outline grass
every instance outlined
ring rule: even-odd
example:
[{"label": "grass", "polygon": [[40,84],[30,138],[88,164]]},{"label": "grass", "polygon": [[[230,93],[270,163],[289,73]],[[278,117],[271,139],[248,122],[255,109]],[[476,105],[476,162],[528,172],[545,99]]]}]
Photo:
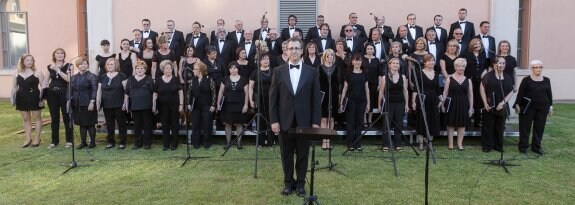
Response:
[{"label": "grass", "polygon": [[[294,196],[281,196],[282,174],[278,149],[259,151],[258,177],[254,179],[255,146],[244,146],[244,150],[231,149],[223,158],[221,146],[215,146],[211,149],[192,150],[192,156],[206,156],[210,158],[192,160],[180,168],[187,150],[181,148],[176,151],[161,151],[158,139],[153,150],[104,150],[105,134],[97,134],[98,148],[91,150],[80,150],[76,154],[79,167],[61,176],[66,167],[60,165],[71,162],[71,151],[62,146],[51,150],[47,149],[50,134],[49,127],[44,127],[41,146],[37,148],[19,148],[25,137],[21,134],[12,134],[22,128],[20,114],[5,102],[0,102],[0,109],[4,111],[0,116],[0,172],[0,204],[301,204],[304,199]],[[506,138],[506,159],[521,166],[510,168],[511,174],[507,174],[499,167],[481,164],[487,160],[498,159],[499,153],[482,153],[478,137],[465,139],[466,151],[447,151],[445,137],[436,138],[436,152],[437,164],[430,164],[429,204],[573,204],[575,200],[575,139],[571,137],[575,130],[575,104],[555,105],[556,114],[549,119],[543,143],[546,155],[540,158],[532,152],[522,156],[516,150],[516,138]],[[334,161],[339,164],[335,167],[348,176],[324,170],[316,171],[315,193],[322,204],[422,204],[424,200],[424,173],[425,159],[424,155],[417,156],[408,148],[396,154],[399,177],[395,177],[390,154],[377,151],[379,141],[372,138],[366,139],[364,153],[354,152],[342,157],[343,146],[337,145],[334,151]],[[320,166],[327,164],[327,152],[317,151]],[[43,116],[48,117],[46,109]]]}]

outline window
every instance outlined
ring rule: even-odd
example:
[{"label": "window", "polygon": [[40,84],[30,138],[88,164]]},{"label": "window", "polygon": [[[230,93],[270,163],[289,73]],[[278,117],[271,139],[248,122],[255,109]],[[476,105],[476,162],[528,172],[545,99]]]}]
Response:
[{"label": "window", "polygon": [[27,13],[20,11],[21,7],[19,0],[0,0],[0,47],[2,48],[0,58],[0,69],[13,69],[17,67],[18,60],[21,55],[28,52]]}]

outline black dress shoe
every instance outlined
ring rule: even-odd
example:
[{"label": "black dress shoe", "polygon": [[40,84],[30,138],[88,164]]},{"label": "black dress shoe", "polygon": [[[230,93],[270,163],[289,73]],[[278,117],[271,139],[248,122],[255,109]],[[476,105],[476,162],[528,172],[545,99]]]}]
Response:
[{"label": "black dress shoe", "polygon": [[170,149],[167,147],[163,147],[163,151],[166,151]]},{"label": "black dress shoe", "polygon": [[302,186],[301,188],[297,188],[296,190],[297,194],[297,196],[301,197],[305,197],[306,193],[304,188]]},{"label": "black dress shoe", "polygon": [[542,150],[538,150],[532,149],[533,152],[539,154],[540,155],[544,155],[544,151]]},{"label": "black dress shoe", "polygon": [[81,144],[79,145],[78,145],[76,149],[82,149],[88,146],[86,145],[88,144]]},{"label": "black dress shoe", "polygon": [[177,146],[173,146],[172,145],[171,150],[177,150]]},{"label": "black dress shoe", "polygon": [[144,146],[144,149],[148,150],[151,149],[151,145],[148,145]]},{"label": "black dress shoe", "polygon": [[492,152],[491,151],[491,149],[483,149],[482,151],[486,153]]},{"label": "black dress shoe", "polygon": [[288,186],[284,187],[284,188],[281,193],[283,195],[287,195],[285,196],[292,194],[292,188],[291,186]]},{"label": "black dress shoe", "polygon": [[518,151],[522,154],[527,154],[527,150],[520,150]]}]

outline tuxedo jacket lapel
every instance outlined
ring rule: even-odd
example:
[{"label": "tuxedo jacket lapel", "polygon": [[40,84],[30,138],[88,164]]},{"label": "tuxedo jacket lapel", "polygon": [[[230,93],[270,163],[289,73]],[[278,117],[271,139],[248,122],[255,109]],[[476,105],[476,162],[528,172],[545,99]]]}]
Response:
[{"label": "tuxedo jacket lapel", "polygon": [[299,80],[297,89],[296,94],[299,93],[303,86],[307,81],[307,79],[310,75],[309,74],[310,70],[308,69],[304,69],[304,65],[302,64],[301,72]]},{"label": "tuxedo jacket lapel", "polygon": [[287,64],[283,65],[285,66],[285,69],[281,70],[282,79],[285,83],[284,84],[291,93],[293,95],[294,95],[294,91],[292,85],[289,70],[289,65]]}]

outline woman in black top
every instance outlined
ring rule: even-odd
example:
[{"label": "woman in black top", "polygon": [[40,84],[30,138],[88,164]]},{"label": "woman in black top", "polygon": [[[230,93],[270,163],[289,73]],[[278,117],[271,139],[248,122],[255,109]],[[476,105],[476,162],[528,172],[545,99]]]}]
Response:
[{"label": "woman in black top", "polygon": [[541,142],[545,127],[547,116],[553,114],[553,100],[550,79],[541,75],[543,67],[543,62],[539,60],[533,60],[530,64],[531,72],[532,72],[530,76],[524,78],[520,84],[518,93],[514,107],[517,113],[519,113],[519,125],[520,139],[518,144],[518,148],[521,153],[525,153],[529,147],[529,138],[531,126],[533,128],[533,133],[531,146],[531,150],[536,153],[541,155],[544,153],[541,147]]},{"label": "woman in black top", "polygon": [[464,73],[467,61],[463,58],[459,58],[454,61],[455,69],[455,73],[448,78],[447,78],[443,92],[443,96],[445,96],[441,109],[446,113],[446,117],[448,137],[448,150],[454,150],[453,141],[453,133],[456,128],[457,130],[457,144],[458,150],[464,150],[463,143],[464,134],[466,126],[469,124],[469,119],[473,113],[473,97],[474,99],[472,84],[470,80],[464,76]]},{"label": "woman in black top", "polygon": [[106,124],[108,146],[107,144],[106,149],[112,148],[116,145],[114,137],[116,129],[115,125],[118,124],[119,140],[120,138],[119,147],[120,149],[124,149],[126,146],[127,129],[126,120],[126,105],[124,101],[124,96],[126,80],[127,78],[125,74],[119,71],[120,66],[116,59],[109,59],[106,63],[106,68],[107,72],[99,77],[97,101],[97,110],[103,108]]},{"label": "woman in black top", "polygon": [[60,114],[62,114],[65,130],[66,147],[68,148],[72,146],[72,130],[70,122],[70,117],[67,110],[67,92],[69,77],[67,73],[70,68],[71,64],[65,62],[66,52],[61,48],[56,48],[52,54],[52,61],[53,63],[47,66],[48,74],[48,78],[46,78],[48,86],[45,92],[51,119],[51,142],[48,148],[54,148],[59,144],[60,120]]},{"label": "woman in black top", "polygon": [[455,73],[455,68],[454,61],[460,56],[459,43],[457,40],[452,39],[447,43],[447,47],[446,52],[440,55],[440,63],[441,71],[444,77],[447,78],[454,73]]},{"label": "woman in black top", "polygon": [[340,104],[340,111],[345,112],[347,129],[347,144],[348,150],[353,151],[355,150],[362,151],[362,147],[358,140],[361,135],[361,133],[364,115],[369,111],[370,100],[369,95],[368,79],[366,75],[366,71],[362,68],[362,56],[359,54],[354,54],[352,58],[352,66],[345,78],[342,93]]},{"label": "woman in black top", "polygon": [[[424,66],[424,56],[428,54],[429,54],[427,46],[427,40],[423,37],[421,37],[416,39],[415,44],[415,51],[409,56],[411,57],[417,61],[419,63],[415,63],[411,61],[409,61],[409,67],[412,68],[408,70],[408,76],[407,76],[410,80],[413,79],[413,70],[422,70]],[[415,86],[415,82],[410,81],[410,87],[411,87]]]},{"label": "woman in black top", "polygon": [[400,64],[399,73],[403,75],[407,76],[408,70],[407,72],[408,64],[403,58],[402,60],[402,51],[403,53],[402,47],[402,43],[395,41],[391,43],[390,48],[389,55],[386,57],[388,57],[388,61],[393,58],[397,58],[398,59]]},{"label": "woman in black top", "polygon": [[287,41],[283,41],[281,45],[282,53],[275,58],[271,67],[274,68],[276,67],[287,63],[289,59],[288,51],[287,46]]},{"label": "woman in black top", "polygon": [[106,61],[110,58],[115,58],[117,54],[110,52],[110,43],[108,40],[104,39],[105,40],[102,40],[100,44],[103,52],[102,54],[98,54],[95,58],[95,59],[98,63],[98,76],[102,75],[102,74],[106,73],[105,67]]},{"label": "woman in black top", "polygon": [[[379,89],[377,101],[378,110],[386,109],[388,113],[388,119],[392,120],[388,124],[390,125],[389,130],[390,132],[393,127],[394,132],[393,143],[397,151],[401,151],[402,142],[401,141],[403,126],[402,120],[404,115],[410,110],[407,104],[408,100],[408,82],[406,76],[399,73],[400,65],[400,58],[391,58],[388,62],[389,71],[387,75],[381,77],[380,90]],[[382,150],[387,151],[392,145],[389,139],[384,134],[383,138],[384,144]],[[385,101],[384,108],[382,106]]]},{"label": "woman in black top", "polygon": [[315,43],[316,42],[311,41],[306,44],[306,48],[304,51],[303,59],[303,63],[313,67],[316,68],[317,68],[321,65],[321,61],[320,57],[317,53],[317,47]]},{"label": "woman in black top", "polygon": [[163,35],[159,37],[157,42],[159,46],[159,48],[156,52],[155,50],[152,61],[152,67],[151,72],[153,80],[154,79],[156,79],[162,76],[163,76],[163,71],[162,73],[161,69],[157,69],[160,63],[166,60],[170,61],[174,67],[172,69],[172,75],[177,77],[178,72],[177,63],[177,57],[175,53],[175,52],[170,49],[169,50],[169,45],[167,37]]},{"label": "woman in black top", "polygon": [[[239,75],[238,62],[232,62],[228,67],[230,75],[225,77],[220,86],[217,104],[220,111],[220,116],[222,121],[225,125],[226,144],[226,148],[231,147],[231,137],[232,125],[235,125],[236,129],[236,134],[242,133],[243,127],[243,123],[245,123],[245,114],[248,108],[248,89],[247,85],[248,81]],[[237,143],[238,149],[242,149],[241,141],[241,137],[239,137]]]},{"label": "woman in black top", "polygon": [[147,76],[151,76],[151,67],[152,69],[154,55],[156,50],[152,39],[147,38],[143,40],[144,44],[144,46],[142,50],[138,53],[138,58],[144,61],[145,62],[148,69],[146,70],[146,74]]},{"label": "woman in black top", "polygon": [[[248,79],[252,72],[252,70],[249,65],[250,65],[248,59],[247,61],[247,56],[246,52],[245,47],[238,47],[236,50],[236,55],[238,56],[238,60],[236,61],[235,61],[237,69],[239,70],[238,72],[241,77],[245,79]],[[223,65],[227,67],[230,65]]]},{"label": "woman in black top", "polygon": [[347,46],[345,38],[338,38],[335,42],[336,47],[335,45],[336,50],[335,51],[336,59],[336,63],[341,64],[339,65],[343,67],[347,67],[351,66],[351,53],[348,53],[346,50],[346,46]]},{"label": "woman in black top", "polygon": [[226,77],[227,73],[227,72],[224,64],[223,66],[217,57],[217,51],[215,47],[210,45],[207,49],[207,58],[202,61],[207,67],[207,76],[209,76],[214,82],[214,83],[216,90],[219,90],[219,87],[225,75]]},{"label": "woman in black top", "polygon": [[[472,83],[473,91],[473,96],[480,96],[480,86],[482,77],[487,70],[489,66],[489,62],[486,62],[486,58],[484,54],[483,55],[484,50],[482,42],[479,38],[473,38],[469,44],[469,48],[468,52],[466,56],[467,61],[467,65],[464,73],[467,78],[471,79]],[[474,99],[474,113],[481,113],[480,110],[482,107],[483,103],[479,97]],[[474,126],[479,127],[482,120],[482,115],[477,114],[473,116],[474,118]]]},{"label": "woman in black top", "polygon": [[[33,56],[28,54],[25,54],[20,57],[17,71],[15,74],[13,82],[12,93],[13,98],[12,103],[16,106],[16,110],[19,110],[24,122],[24,130],[26,138],[25,143],[20,147],[24,148],[30,146],[35,147],[39,146],[41,139],[42,121],[41,114],[41,110],[44,106],[41,98],[45,80],[42,72],[38,71],[35,66],[35,60]],[[33,117],[36,126],[35,131],[36,131],[34,140],[31,139],[32,119]]]},{"label": "woman in black top", "polygon": [[[319,68],[320,89],[323,93],[322,105],[321,120],[321,128],[334,129],[334,119],[337,113],[338,103],[339,99],[340,89],[342,78],[342,74],[341,69],[344,67],[339,67],[339,64],[336,64],[336,59],[335,52],[329,48],[324,51],[321,59],[322,63]],[[326,149],[331,148],[330,139],[324,139],[322,143],[322,149]]]},{"label": "woman in black top", "polygon": [[[256,109],[257,112],[261,113],[265,120],[262,119],[259,121],[260,131],[267,130],[271,126],[267,124],[266,120],[270,121],[269,120],[269,90],[273,73],[270,68],[270,54],[265,54],[260,56],[260,72],[256,71],[253,71],[250,77],[249,81],[248,92],[249,92],[248,96],[251,108]],[[273,146],[275,141],[272,134],[266,131],[259,139],[258,145],[264,145]],[[259,87],[261,83],[261,90]]]},{"label": "woman in black top", "polygon": [[[439,83],[438,73],[434,70],[435,64],[435,58],[430,54],[423,55],[423,69],[419,70],[415,69],[411,81],[420,89],[414,88],[412,92],[412,109],[416,111],[417,118],[416,125],[416,130],[419,143],[419,149],[423,150],[424,135],[426,136],[425,140],[429,139],[432,140],[434,135],[435,136],[439,135],[440,128],[439,115],[439,106],[442,98]],[[427,136],[426,128],[429,132],[429,136]],[[425,125],[425,119],[427,122],[427,128]],[[424,97],[420,102],[420,97]],[[425,115],[424,115],[422,107],[425,111]],[[418,89],[420,93],[418,95]],[[421,103],[422,100],[423,106]]]},{"label": "woman in black top", "polygon": [[129,40],[127,39],[122,39],[121,42],[121,50],[117,57],[117,59],[119,62],[119,72],[123,73],[126,77],[134,75],[134,67],[137,59],[136,54],[129,50],[130,48]]},{"label": "woman in black top", "polygon": [[489,152],[493,149],[502,152],[503,150],[503,145],[502,143],[506,117],[508,116],[508,109],[507,105],[513,94],[513,85],[510,77],[503,72],[505,67],[505,60],[503,57],[499,57],[494,60],[493,65],[494,69],[486,74],[481,81],[480,88],[480,95],[482,100],[482,104],[484,109],[482,113],[483,125],[481,130],[482,138],[482,150],[485,152]]},{"label": "woman in black top", "polygon": [[[153,101],[153,94],[154,82],[150,76],[145,75],[147,68],[147,64],[143,61],[137,61],[135,68],[135,75],[128,78],[125,89],[124,101],[128,104],[128,111],[130,111],[132,115],[134,123],[134,129],[135,141],[133,150],[136,150],[144,146],[144,149],[150,149],[152,142],[152,108],[156,101]],[[143,129],[143,135],[141,134]]]},{"label": "woman in black top", "polygon": [[[92,148],[96,147],[95,140],[95,134],[96,136],[95,125],[97,122],[97,117],[96,100],[98,87],[97,83],[99,78],[88,70],[89,66],[88,61],[85,57],[79,57],[75,62],[79,72],[77,74],[73,75],[70,81],[71,85],[71,101],[74,120],[74,124],[79,125],[80,127],[81,144],[76,149],[81,149],[85,147]],[[90,136],[90,143],[88,146],[86,139],[88,133]]]},{"label": "woman in black top", "polygon": [[371,101],[370,108],[368,112],[367,118],[368,119],[364,120],[365,126],[369,126],[372,122],[373,110],[378,107],[377,102],[378,90],[379,81],[381,76],[383,76],[384,72],[379,59],[375,57],[375,46],[371,43],[367,43],[364,48],[365,54],[362,58],[362,65],[366,72],[368,79],[368,84],[370,92],[370,99],[375,99]]},{"label": "woman in black top", "polygon": [[500,56],[504,57],[506,62],[505,67],[504,73],[512,77],[513,85],[515,85],[515,69],[517,66],[517,61],[515,57],[511,56],[510,51],[511,51],[511,47],[510,42],[506,40],[499,41],[497,55]]},{"label": "woman in black top", "polygon": [[[180,59],[180,71],[179,75],[180,81],[183,87],[185,97],[186,96],[184,104],[189,104],[189,98],[188,100],[190,90],[188,88],[192,78],[194,78],[193,67],[195,63],[201,60],[195,56],[195,48],[192,46],[187,46],[185,56]],[[185,109],[182,117],[181,117],[184,122],[187,130],[188,129],[191,121],[190,111],[184,107]]]},{"label": "woman in black top", "polygon": [[162,125],[163,141],[163,150],[165,151],[169,149],[176,150],[178,145],[179,123],[179,112],[183,112],[183,92],[180,83],[176,76],[173,76],[175,66],[173,62],[169,60],[165,60],[160,63],[160,70],[164,73],[160,78],[156,79],[153,96],[153,100],[158,104],[153,109],[155,113],[160,112],[160,117]]},{"label": "woman in black top", "polygon": [[[215,111],[216,95],[215,82],[208,75],[208,68],[203,62],[197,62],[194,66],[193,72],[195,77],[192,78],[192,82],[190,85],[190,110],[192,110],[192,123],[193,127],[192,142],[194,148],[198,149],[202,143],[206,149],[210,148],[212,144],[211,139],[213,127],[213,112]],[[203,141],[201,137],[203,131]]]}]

